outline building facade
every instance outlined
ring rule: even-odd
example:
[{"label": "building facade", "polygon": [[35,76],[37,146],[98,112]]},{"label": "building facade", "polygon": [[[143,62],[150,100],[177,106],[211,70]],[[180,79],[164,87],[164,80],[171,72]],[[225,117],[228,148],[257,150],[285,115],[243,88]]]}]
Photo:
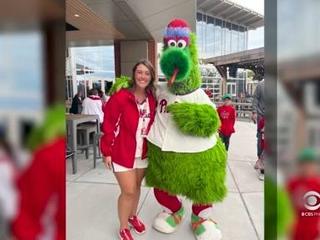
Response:
[{"label": "building facade", "polygon": [[[108,92],[115,78],[114,53],[114,46],[97,46],[95,47],[75,47],[69,48],[69,53],[67,58],[66,75],[67,80],[66,89],[66,100],[71,100],[77,92],[81,92],[83,96],[87,96],[88,89],[94,88],[99,89],[105,92]],[[76,89],[76,93],[73,89]]]},{"label": "building facade", "polygon": [[237,52],[243,51],[248,49],[248,27],[243,26],[221,19],[217,18],[201,12],[197,12],[197,34],[199,54],[199,58],[206,58],[219,56]]},{"label": "building facade", "polygon": [[[248,49],[248,27],[233,23],[210,15],[202,12],[197,12],[197,37],[200,61],[203,59],[225,55],[232,53],[244,51]],[[221,77],[215,67],[203,64],[202,66],[203,88],[213,92],[212,99],[216,101],[220,100],[223,94],[222,91]],[[232,74],[231,69],[228,70],[228,81],[226,84],[226,91],[234,98],[243,98],[243,96],[247,95],[246,79],[247,73],[245,70],[241,69]]]}]

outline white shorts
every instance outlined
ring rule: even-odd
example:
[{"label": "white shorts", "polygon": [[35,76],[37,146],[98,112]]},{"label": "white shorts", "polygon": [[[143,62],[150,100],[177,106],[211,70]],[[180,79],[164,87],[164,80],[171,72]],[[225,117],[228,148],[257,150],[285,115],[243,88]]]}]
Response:
[{"label": "white shorts", "polygon": [[134,169],[142,169],[147,168],[148,164],[148,159],[146,159],[142,160],[141,157],[138,157],[137,159],[136,157],[134,163],[133,168],[127,168],[123,166],[113,162],[112,164],[114,173],[115,172],[123,172],[130,171]]}]

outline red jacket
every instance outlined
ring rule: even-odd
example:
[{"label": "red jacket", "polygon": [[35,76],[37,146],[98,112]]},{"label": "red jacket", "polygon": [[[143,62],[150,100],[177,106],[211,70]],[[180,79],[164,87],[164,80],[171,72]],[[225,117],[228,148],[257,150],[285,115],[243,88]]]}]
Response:
[{"label": "red jacket", "polygon": [[[314,240],[319,239],[320,235],[320,208],[312,211],[307,209],[304,205],[305,205],[305,201],[304,196],[308,191],[314,191],[318,193],[320,192],[320,176],[309,177],[297,176],[290,180],[287,186],[288,191],[290,195],[295,212],[295,223],[293,227],[292,238],[294,240]],[[316,198],[319,205],[319,198],[317,196]]]},{"label": "red jacket", "polygon": [[12,225],[13,236],[20,240],[31,240],[38,239],[40,235],[46,235],[48,239],[57,240],[62,240],[66,239],[65,218],[65,162],[65,138],[61,137],[47,143],[34,152],[32,161],[30,167],[19,177],[17,185],[20,195],[19,211]]},{"label": "red jacket", "polygon": [[223,105],[217,108],[219,109],[217,109],[221,122],[220,133],[221,133],[226,136],[230,136],[231,134],[235,132],[234,127],[236,116],[236,112],[233,106],[227,106]]},{"label": "red jacket", "polygon": [[[101,139],[101,151],[104,156],[111,156],[112,161],[125,167],[129,168],[133,168],[136,149],[136,135],[139,119],[139,114],[134,94],[126,89],[122,89],[110,98],[104,108],[104,120],[102,126],[102,130],[104,134]],[[148,98],[150,110],[150,119],[147,130],[148,132],[154,120],[155,116],[156,101],[152,93],[148,93]],[[146,139],[144,139],[143,148],[142,159],[146,158],[147,148],[147,144]],[[116,130],[119,125],[119,132],[117,136],[114,135]]]}]

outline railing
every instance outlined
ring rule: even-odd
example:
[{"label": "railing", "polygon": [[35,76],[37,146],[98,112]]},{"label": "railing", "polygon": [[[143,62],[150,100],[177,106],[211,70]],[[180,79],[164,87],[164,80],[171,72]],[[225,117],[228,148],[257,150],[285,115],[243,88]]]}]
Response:
[{"label": "railing", "polygon": [[[237,114],[238,121],[239,120],[250,120],[252,112],[252,103],[238,103],[234,102],[231,104],[235,107]],[[67,101],[69,100],[65,101],[66,111],[68,114],[71,107],[71,101]],[[215,103],[217,107],[223,104],[223,102],[215,102]]]},{"label": "railing", "polygon": [[[237,115],[238,120],[250,120],[252,113],[252,103],[238,103],[234,102],[231,104],[235,107]],[[215,103],[217,107],[222,105],[224,103],[222,102],[215,102]]]}]

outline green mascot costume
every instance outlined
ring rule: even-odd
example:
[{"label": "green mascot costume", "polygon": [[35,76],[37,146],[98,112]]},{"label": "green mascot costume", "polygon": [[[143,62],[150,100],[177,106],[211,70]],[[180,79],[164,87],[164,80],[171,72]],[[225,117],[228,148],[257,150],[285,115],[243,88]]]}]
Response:
[{"label": "green mascot costume", "polygon": [[158,214],[153,224],[154,229],[164,233],[171,233],[175,231],[185,215],[185,210],[177,195],[183,196],[193,201],[191,220],[192,228],[197,240],[217,240],[222,238],[221,232],[214,221],[210,219],[208,213],[214,202],[223,201],[227,191],[225,184],[226,170],[226,150],[217,133],[220,123],[215,106],[201,88],[201,77],[199,69],[195,34],[191,32],[187,22],[181,19],[174,19],[169,24],[165,31],[163,52],[160,61],[161,68],[168,82],[158,84],[156,94],[158,103],[155,121],[148,135],[148,154],[149,164],[146,175],[146,181],[148,186],[154,187],[155,196],[158,201],[166,210]]}]

